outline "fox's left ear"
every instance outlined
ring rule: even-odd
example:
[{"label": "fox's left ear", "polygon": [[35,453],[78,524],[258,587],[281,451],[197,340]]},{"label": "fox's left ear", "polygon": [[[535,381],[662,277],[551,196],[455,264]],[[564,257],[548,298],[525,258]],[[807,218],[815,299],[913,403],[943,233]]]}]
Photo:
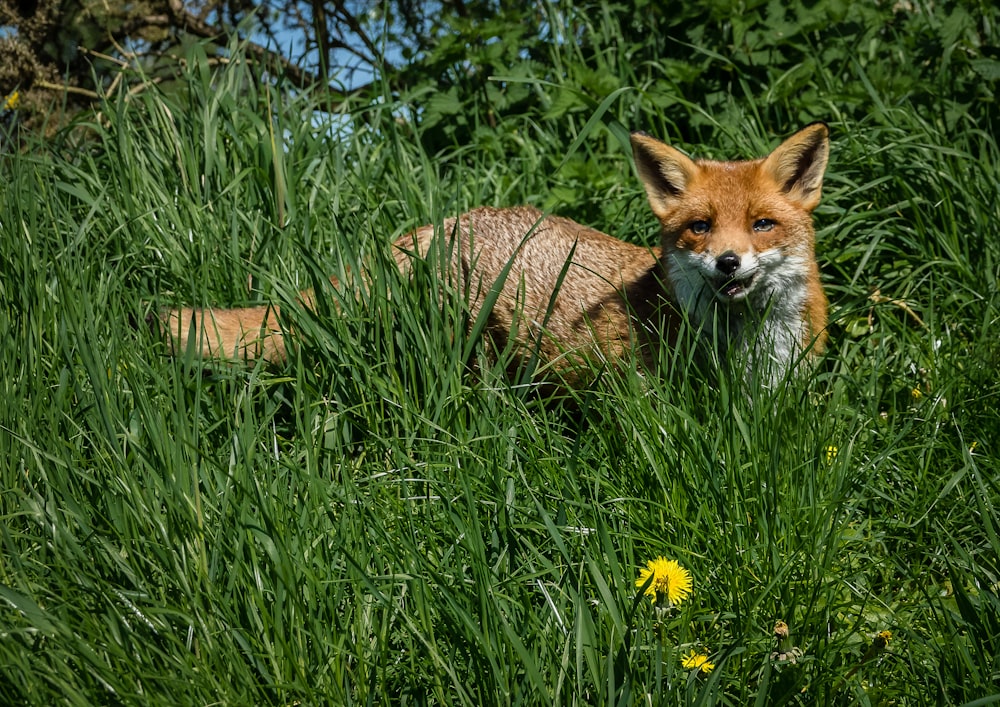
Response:
[{"label": "fox's left ear", "polygon": [[824,122],[811,123],[781,143],[763,162],[763,168],[772,176],[789,198],[796,202],[803,208],[810,211],[816,207],[820,200],[823,177],[828,162],[829,152],[829,129]]}]

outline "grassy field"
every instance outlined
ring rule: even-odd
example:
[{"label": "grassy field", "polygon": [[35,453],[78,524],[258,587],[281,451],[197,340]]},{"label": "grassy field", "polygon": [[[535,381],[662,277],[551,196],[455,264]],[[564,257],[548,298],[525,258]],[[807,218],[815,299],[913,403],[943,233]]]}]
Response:
[{"label": "grassy field", "polygon": [[[533,203],[644,245],[658,235],[622,137],[624,128],[643,128],[702,156],[760,156],[801,125],[767,123],[769,97],[742,96],[724,115],[675,106],[700,120],[704,144],[684,144],[656,102],[660,87],[636,83],[588,111],[479,131],[475,142],[428,155],[400,105],[388,101],[353,121],[316,117],[313,97],[285,97],[260,85],[241,61],[214,68],[194,54],[183,91],[140,90],[45,144],[0,157],[0,541],[0,702],[8,704],[819,704],[988,704],[1000,701],[1000,336],[1000,154],[992,126],[967,116],[932,118],[870,88],[868,118],[845,117],[834,102],[818,102],[810,118],[829,121],[834,147],[817,225],[819,258],[832,306],[831,347],[813,373],[772,392],[739,387],[731,370],[705,375],[668,351],[660,379],[611,372],[567,402],[546,403],[460,334],[461,301],[439,298],[433,268],[404,283],[386,264],[388,242],[409,229],[476,205]],[[159,337],[136,323],[164,304],[285,303],[302,345],[283,367],[207,365],[189,356],[169,358]],[[656,610],[635,585],[641,569],[658,556],[678,561],[692,575],[693,595],[670,611]],[[330,295],[315,314],[292,308],[294,293],[364,261],[374,276],[370,292]],[[690,653],[709,656],[710,672],[683,667]],[[559,89],[525,82],[543,101]],[[843,68],[857,85],[867,85],[862,67]],[[785,621],[791,635],[780,647],[773,628]]]}]

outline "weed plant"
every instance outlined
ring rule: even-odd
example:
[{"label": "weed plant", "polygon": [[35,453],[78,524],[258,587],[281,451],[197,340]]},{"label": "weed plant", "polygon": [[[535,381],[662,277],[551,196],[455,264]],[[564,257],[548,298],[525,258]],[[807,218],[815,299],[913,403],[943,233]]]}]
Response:
[{"label": "weed plant", "polygon": [[[552,402],[532,390],[531,378],[463,334],[467,313],[431,258],[406,281],[389,266],[388,243],[408,230],[480,204],[536,204],[640,244],[656,243],[656,226],[629,161],[625,127],[640,127],[677,143],[673,125],[697,116],[706,144],[680,146],[701,155],[760,156],[799,124],[762,124],[761,115],[790,115],[737,86],[729,109],[717,116],[677,103],[669,120],[657,107],[664,87],[636,84],[595,101],[588,113],[503,123],[489,136],[430,155],[398,98],[322,115],[313,96],[278,91],[239,58],[214,66],[194,47],[184,83],[167,92],[133,74],[136,90],[47,142],[2,157],[0,203],[0,701],[10,704],[725,704],[989,704],[1000,700],[1000,401],[998,147],[991,125],[972,116],[951,123],[884,97],[855,62],[824,77],[870,88],[868,117],[856,120],[817,98],[810,117],[831,123],[834,149],[817,222],[820,264],[833,307],[830,350],[814,370],[774,390],[739,384],[738,361],[706,372],[682,349],[664,351],[660,377],[595,368],[595,385]],[[206,363],[188,352],[174,357],[142,323],[161,306],[279,304],[299,344],[285,366]],[[692,575],[693,593],[674,607],[657,606],[635,585],[641,568],[659,556],[678,561]],[[325,278],[364,270],[372,286],[335,291]],[[324,292],[315,313],[295,307],[295,292],[310,286]],[[546,101],[571,87],[547,86],[525,77],[520,84]],[[554,62],[584,62],[569,45],[553,45]],[[683,667],[690,653],[707,656],[711,671]]]}]

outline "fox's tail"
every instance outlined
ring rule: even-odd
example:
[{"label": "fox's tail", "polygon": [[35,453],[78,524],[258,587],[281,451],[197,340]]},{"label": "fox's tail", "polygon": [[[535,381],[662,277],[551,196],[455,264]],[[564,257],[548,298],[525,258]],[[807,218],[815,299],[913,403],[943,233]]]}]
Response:
[{"label": "fox's tail", "polygon": [[166,338],[173,354],[182,354],[191,347],[205,358],[240,360],[264,359],[271,363],[281,363],[287,357],[283,333],[279,324],[280,310],[273,305],[256,307],[227,309],[210,309],[182,308],[163,311],[150,322]]},{"label": "fox's tail", "polygon": [[[287,357],[285,334],[282,328],[280,308],[273,304],[256,307],[220,309],[216,308],[184,308],[166,309],[151,317],[150,325],[166,338],[173,354],[182,354],[191,347],[204,358],[248,361],[262,359],[274,364],[281,364]],[[413,254],[427,252],[434,230],[431,226],[425,226],[403,236],[394,243],[391,254],[397,268],[405,275],[411,271]],[[315,295],[312,289],[300,291],[296,300],[307,309],[315,308]],[[340,289],[342,283],[334,276],[331,281],[335,289]],[[366,278],[361,275],[362,286]]]}]

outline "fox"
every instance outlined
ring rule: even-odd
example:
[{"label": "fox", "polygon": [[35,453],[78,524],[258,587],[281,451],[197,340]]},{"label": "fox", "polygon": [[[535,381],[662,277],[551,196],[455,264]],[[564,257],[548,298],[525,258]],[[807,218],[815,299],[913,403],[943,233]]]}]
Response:
[{"label": "fox", "polygon": [[[831,146],[827,124],[818,121],[801,128],[763,158],[739,161],[698,160],[640,130],[629,135],[635,167],[661,231],[659,247],[642,247],[532,206],[500,208],[482,206],[446,220],[439,226],[425,225],[398,238],[391,246],[392,261],[408,277],[415,261],[433,252],[445,252],[447,274],[467,299],[469,322],[485,316],[484,334],[494,349],[510,351],[514,367],[533,363],[534,375],[560,386],[579,387],[587,384],[586,370],[623,364],[632,355],[648,370],[655,368],[662,346],[679,346],[684,326],[699,333],[693,337],[721,356],[740,355],[741,370],[773,386],[786,378],[800,360],[814,361],[826,346],[828,306],[816,257],[813,212],[819,203]],[[278,305],[229,309],[171,308],[160,311],[157,324],[174,353],[192,348],[208,359],[285,361],[293,332],[285,325]],[[317,292],[300,291],[297,305],[315,308]],[[335,289],[346,285],[335,277],[330,280]],[[447,238],[449,246],[441,251],[439,238]]]}]

